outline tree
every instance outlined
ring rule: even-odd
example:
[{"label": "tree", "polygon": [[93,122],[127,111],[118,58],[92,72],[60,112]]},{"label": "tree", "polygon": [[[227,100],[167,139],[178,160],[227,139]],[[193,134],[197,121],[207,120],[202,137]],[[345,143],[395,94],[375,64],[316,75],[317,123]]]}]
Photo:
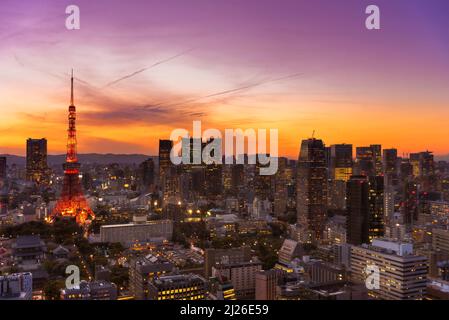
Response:
[{"label": "tree", "polygon": [[45,299],[48,300],[60,300],[60,290],[65,286],[60,282],[62,281],[51,280],[45,283],[44,288],[43,288]]}]

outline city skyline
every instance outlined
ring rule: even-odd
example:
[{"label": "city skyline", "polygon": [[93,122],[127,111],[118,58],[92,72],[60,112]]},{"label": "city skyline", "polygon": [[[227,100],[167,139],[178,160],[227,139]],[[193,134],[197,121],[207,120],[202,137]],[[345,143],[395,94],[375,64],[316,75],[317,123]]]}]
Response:
[{"label": "city skyline", "polygon": [[376,3],[382,8],[382,29],[371,33],[363,27],[366,5],[357,0],[338,5],[324,1],[314,4],[288,0],[280,7],[271,1],[239,3],[240,12],[233,12],[232,2],[211,4],[201,1],[191,4],[135,1],[126,5],[113,1],[107,3],[107,13],[102,10],[104,3],[77,2],[81,9],[81,29],[69,31],[64,28],[66,2],[43,1],[39,8],[31,2],[11,2],[7,11],[0,11],[3,23],[0,36],[9,49],[0,51],[4,81],[0,85],[2,93],[0,131],[5,133],[0,140],[0,153],[25,155],[24,140],[45,137],[49,140],[49,154],[63,154],[65,149],[64,132],[60,126],[64,118],[67,103],[66,80],[72,67],[76,69],[77,76],[80,135],[79,146],[81,153],[157,154],[158,139],[167,139],[174,128],[190,128],[191,120],[202,120],[205,128],[279,128],[279,154],[297,160],[301,140],[310,137],[313,132],[328,145],[342,143],[360,146],[378,143],[386,148],[397,147],[400,154],[431,150],[438,156],[449,154],[449,147],[445,140],[449,133],[444,121],[449,114],[446,108],[449,98],[444,89],[449,82],[444,40],[447,35],[447,22],[440,12],[449,5],[443,1],[434,1],[434,7],[425,7],[417,1],[389,3],[381,0]]}]

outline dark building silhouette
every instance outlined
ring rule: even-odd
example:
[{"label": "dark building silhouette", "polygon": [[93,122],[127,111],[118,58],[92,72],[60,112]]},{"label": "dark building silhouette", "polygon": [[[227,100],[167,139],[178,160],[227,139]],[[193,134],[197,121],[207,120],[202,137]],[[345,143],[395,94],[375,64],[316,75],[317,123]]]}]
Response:
[{"label": "dark building silhouette", "polygon": [[363,175],[351,177],[347,184],[347,202],[346,206],[347,214],[347,242],[354,245],[359,245],[363,243],[370,243],[372,239],[384,236],[384,185],[383,176],[368,177]]},{"label": "dark building silhouette", "polygon": [[337,144],[330,147],[330,169],[331,173],[330,178],[334,180],[339,180],[348,181],[352,173],[353,161],[353,157],[352,150],[353,148],[351,144]]},{"label": "dark building silhouette", "polygon": [[373,177],[369,177],[369,224],[368,228],[369,238],[370,243],[374,238],[379,238],[383,236],[385,231],[384,220],[384,212],[385,208],[384,203],[384,184],[384,176],[377,175]]},{"label": "dark building silhouette", "polygon": [[347,214],[347,242],[354,245],[358,245],[369,242],[368,226],[369,218],[369,184],[367,176],[352,176],[347,184],[347,202],[346,206]]},{"label": "dark building silhouette", "polygon": [[327,173],[325,151],[325,147],[322,140],[312,138],[307,140],[302,140],[297,169],[297,217],[298,221],[308,232],[308,238],[311,242],[322,238],[327,212]]},{"label": "dark building silhouette", "polygon": [[43,138],[44,139],[34,139],[28,138],[26,145],[26,174],[27,180],[32,181],[38,183],[43,183],[48,180],[47,173],[48,168],[47,163],[47,140]]},{"label": "dark building silhouette", "polygon": [[378,175],[382,175],[383,171],[382,164],[382,160],[381,145],[371,145],[367,147],[356,147],[356,160],[354,174],[358,175],[373,176]]},{"label": "dark building silhouette", "polygon": [[170,158],[170,153],[174,143],[170,140],[159,140],[159,180],[159,186],[163,194],[164,201],[168,200],[167,199],[168,180],[168,176],[170,173],[172,165]]},{"label": "dark building silhouette", "polygon": [[3,180],[5,180],[7,176],[7,161],[6,157],[0,157],[0,181]]},{"label": "dark building silhouette", "polygon": [[155,169],[154,162],[152,158],[149,158],[140,164],[139,167],[140,184],[142,189],[145,192],[150,191],[152,190],[150,190],[155,183]]}]

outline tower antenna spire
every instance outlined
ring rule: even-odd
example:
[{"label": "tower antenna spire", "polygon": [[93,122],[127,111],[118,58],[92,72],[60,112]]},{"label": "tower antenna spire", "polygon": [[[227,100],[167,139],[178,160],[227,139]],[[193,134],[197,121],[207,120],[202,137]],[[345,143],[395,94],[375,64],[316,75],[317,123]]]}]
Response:
[{"label": "tower antenna spire", "polygon": [[71,96],[70,105],[73,106],[74,106],[74,83],[73,85],[74,80],[73,73],[73,69],[72,67],[71,76]]}]

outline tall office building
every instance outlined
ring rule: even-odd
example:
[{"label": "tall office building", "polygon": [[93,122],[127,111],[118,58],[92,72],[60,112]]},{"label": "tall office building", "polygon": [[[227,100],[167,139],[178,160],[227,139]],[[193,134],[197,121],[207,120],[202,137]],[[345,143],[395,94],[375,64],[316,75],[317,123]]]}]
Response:
[{"label": "tall office building", "polygon": [[358,245],[369,242],[368,226],[369,216],[369,184],[367,176],[352,176],[347,185],[347,202],[346,206],[347,214],[347,242],[354,245]]},{"label": "tall office building", "polygon": [[205,166],[205,195],[210,198],[212,197],[216,197],[221,195],[223,190],[223,177],[222,179],[223,171],[223,165],[219,164],[210,164]]},{"label": "tall office building", "polygon": [[399,194],[399,186],[399,160],[397,154],[397,149],[385,149],[383,152],[383,160],[384,182],[384,192],[385,196],[384,209],[384,222],[389,223],[391,217],[393,217],[394,213],[399,205],[401,200]]},{"label": "tall office building", "polygon": [[324,144],[322,140],[312,138],[307,140],[302,141],[297,167],[297,218],[300,225],[308,231],[306,238],[311,241],[322,239],[327,213],[327,170]]},{"label": "tall office building", "polygon": [[333,180],[348,181],[352,174],[353,164],[352,145],[348,144],[339,144],[335,145],[332,145],[330,151],[331,149],[330,163],[331,179]]},{"label": "tall office building", "polygon": [[397,149],[384,149],[383,152],[383,167],[384,173],[386,176],[390,176],[397,177],[398,175],[398,162]]},{"label": "tall office building", "polygon": [[382,153],[381,149],[381,145],[371,145],[367,147],[356,147],[356,153],[355,174],[360,175],[372,176],[379,175],[383,175]]},{"label": "tall office building", "polygon": [[362,284],[366,284],[367,276],[366,270],[373,270],[375,269],[379,271],[379,282],[377,287],[375,282],[371,283],[372,287],[369,288],[369,295],[374,298],[378,299],[395,300],[419,300],[423,299],[426,293],[428,262],[426,257],[413,254],[413,245],[408,243],[393,242],[379,239],[375,239],[371,245],[355,246],[351,246],[351,273],[352,281]]},{"label": "tall office building", "polygon": [[425,151],[427,152],[411,153],[410,156],[410,161],[413,167],[413,175],[416,177],[422,177],[432,175],[435,173],[435,168],[434,157],[432,153],[433,152]]},{"label": "tall office building", "polygon": [[158,178],[159,186],[163,194],[164,206],[169,198],[169,194],[172,186],[177,184],[173,182],[174,178],[172,173],[174,172],[170,157],[170,153],[174,143],[170,140],[159,140],[159,173]]},{"label": "tall office building", "polygon": [[375,174],[376,175],[378,176],[383,174],[382,152],[382,148],[381,145],[370,145],[370,147],[372,150],[374,164],[374,168]]},{"label": "tall office building", "polygon": [[162,186],[162,182],[168,172],[170,165],[171,167],[170,153],[173,146],[173,142],[170,140],[159,140],[159,177],[160,183]]},{"label": "tall office building", "polygon": [[385,210],[384,203],[385,199],[384,184],[384,176],[378,175],[373,177],[369,177],[369,220],[368,233],[370,242],[377,238],[384,236],[385,228],[385,220],[384,222]]},{"label": "tall office building", "polygon": [[356,150],[355,174],[358,175],[372,176],[375,175],[374,158],[374,156],[373,151],[371,147],[357,147]]},{"label": "tall office building", "polygon": [[415,182],[411,181],[407,181],[403,184],[402,197],[403,199],[400,207],[400,211],[403,217],[405,225],[409,226],[413,225],[418,219],[419,187]]},{"label": "tall office building", "polygon": [[350,178],[353,172],[352,145],[344,144],[338,144],[330,146],[329,187],[328,193],[329,195],[329,208],[331,209],[344,210],[346,205],[345,201],[346,195],[346,183]]},{"label": "tall office building", "polygon": [[374,238],[378,238],[384,236],[384,207],[383,176],[372,177],[360,176],[352,176],[347,185],[347,242],[351,244],[358,245],[364,243],[370,243]]},{"label": "tall office building", "polygon": [[47,173],[47,141],[45,138],[41,139],[34,139],[28,138],[26,145],[26,175],[28,180],[38,183],[44,183],[48,180]]},{"label": "tall office building", "polygon": [[281,216],[285,214],[287,210],[288,192],[288,186],[289,182],[287,174],[288,160],[289,159],[281,157],[278,162],[278,170],[274,177],[274,214],[276,217]]}]

